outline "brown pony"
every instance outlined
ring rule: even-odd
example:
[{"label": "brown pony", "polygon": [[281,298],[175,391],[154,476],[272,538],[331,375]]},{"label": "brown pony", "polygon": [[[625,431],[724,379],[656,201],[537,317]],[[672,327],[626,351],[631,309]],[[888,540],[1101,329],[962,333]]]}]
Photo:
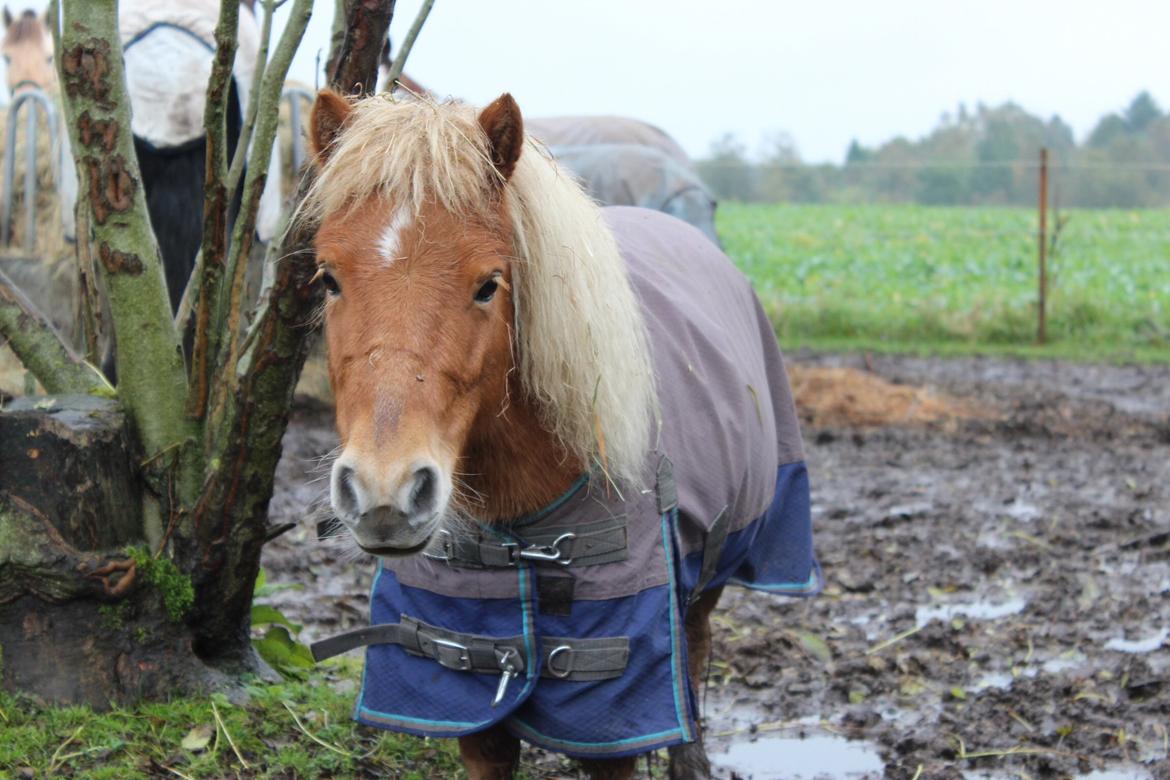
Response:
[{"label": "brown pony", "polygon": [[[690,468],[675,498],[669,463],[646,470],[657,441],[707,456],[706,475],[734,462],[734,484],[713,509],[689,515],[761,517],[777,488],[775,465],[803,461],[795,422],[779,432],[782,417],[796,420],[774,335],[746,280],[706,238],[685,223],[647,210],[629,209],[604,214],[526,134],[519,108],[507,93],[480,112],[463,105],[377,96],[354,103],[325,90],[314,104],[310,135],[318,175],[300,216],[317,222],[318,275],[327,290],[324,319],[340,449],[330,476],[332,510],[362,549],[383,559],[379,572],[432,584],[447,576],[454,600],[473,594],[500,602],[491,573],[449,563],[476,534],[498,535],[580,500],[597,516],[605,501],[617,502],[594,537],[579,528],[518,551],[495,541],[473,549],[506,556],[500,570],[530,606],[538,565],[578,590],[566,604],[545,603],[547,579],[539,582],[542,616],[597,608],[585,594],[592,571],[609,587],[619,571],[643,583],[658,575],[664,606],[651,615],[668,650],[666,707],[651,706],[649,720],[666,709],[678,729],[645,728],[635,737],[587,742],[534,730],[518,715],[505,725],[497,714],[531,701],[538,676],[560,677],[541,690],[559,692],[580,659],[591,658],[580,686],[593,686],[617,666],[624,685],[640,685],[649,673],[632,667],[636,640],[616,635],[593,639],[542,627],[538,652],[528,642],[534,607],[524,606],[524,645],[492,638],[516,631],[427,626],[396,610],[372,627],[314,646],[318,659],[367,643],[367,676],[375,648],[428,656],[476,689],[444,691],[434,668],[394,669],[395,678],[416,677],[424,698],[479,702],[480,714],[434,720],[359,706],[359,719],[397,730],[455,736],[472,779],[510,777],[523,738],[581,757],[593,777],[631,778],[637,752],[670,746],[672,778],[709,775],[693,704],[710,647],[709,617],[726,577],[677,593],[669,583],[688,559],[675,557],[667,526],[694,497],[695,469]],[[687,339],[691,356],[674,371],[650,354],[651,333],[659,351],[665,313],[645,303],[648,295],[670,310],[671,295],[663,289],[685,292],[720,313],[704,323],[668,328]],[[654,259],[636,270],[662,276],[635,289],[625,255],[632,236],[646,236]],[[682,425],[673,400],[680,391],[700,400],[707,421]],[[719,459],[712,440],[760,442],[763,449]],[[709,341],[702,330],[733,321],[743,334],[730,342]],[[657,545],[654,572],[634,561],[637,546]],[[725,386],[736,399],[725,409],[703,392]],[[568,560],[597,554],[600,563],[617,548],[614,568]],[[815,586],[820,576],[813,562],[795,578]],[[618,716],[596,706],[581,719],[601,721]],[[684,445],[669,439],[685,426],[693,436]],[[472,602],[473,618],[487,610]]]},{"label": "brown pony", "polygon": [[51,93],[56,90],[57,83],[52,55],[53,47],[52,38],[46,21],[31,10],[26,10],[15,19],[6,7],[2,10],[5,29],[3,41],[0,45],[7,68],[7,85],[11,96],[28,89],[39,89]]}]

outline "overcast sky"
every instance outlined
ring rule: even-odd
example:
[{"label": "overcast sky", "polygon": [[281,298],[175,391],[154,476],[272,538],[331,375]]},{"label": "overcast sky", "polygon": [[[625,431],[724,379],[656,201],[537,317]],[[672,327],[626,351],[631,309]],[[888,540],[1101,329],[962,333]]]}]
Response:
[{"label": "overcast sky", "polygon": [[[1082,139],[1102,113],[1123,107],[1139,90],[1148,89],[1163,107],[1170,106],[1170,3],[1165,0],[978,0],[804,0],[437,0],[411,57],[407,72],[432,91],[481,103],[510,90],[527,115],[620,113],[649,120],[672,133],[693,156],[705,155],[713,139],[728,131],[738,134],[754,152],[777,131],[791,134],[805,160],[841,160],[852,137],[871,145],[898,135],[921,136],[959,102],[996,104],[1010,99],[1041,115],[1061,114]],[[326,50],[334,0],[316,0],[314,18],[290,76],[313,86],[317,52]],[[398,0],[391,36],[400,43],[422,0]],[[6,0],[14,10],[21,0]]]}]

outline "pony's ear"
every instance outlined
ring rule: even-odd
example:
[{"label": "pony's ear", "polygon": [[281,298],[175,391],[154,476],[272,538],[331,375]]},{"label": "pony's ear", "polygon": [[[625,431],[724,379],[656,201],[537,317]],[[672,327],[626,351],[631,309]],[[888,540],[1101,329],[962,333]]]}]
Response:
[{"label": "pony's ear", "polygon": [[340,134],[352,110],[352,106],[346,98],[331,90],[320,90],[313,106],[310,124],[310,140],[315,163],[320,166],[326,162],[331,151],[331,146]]},{"label": "pony's ear", "polygon": [[13,23],[14,20],[6,4],[3,9],[3,20],[5,27],[10,27]]},{"label": "pony's ear", "polygon": [[513,173],[523,147],[524,136],[523,121],[518,105],[509,93],[504,93],[481,112],[478,120],[488,139],[489,153],[493,164],[506,181]]}]

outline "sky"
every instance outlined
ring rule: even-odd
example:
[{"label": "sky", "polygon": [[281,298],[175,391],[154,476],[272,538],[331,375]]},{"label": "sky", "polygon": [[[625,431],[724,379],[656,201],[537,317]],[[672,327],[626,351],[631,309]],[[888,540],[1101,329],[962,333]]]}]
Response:
[{"label": "sky", "polygon": [[[693,156],[704,156],[715,139],[728,132],[736,133],[752,152],[760,152],[779,132],[790,135],[805,161],[841,161],[852,138],[871,146],[899,135],[917,137],[928,133],[944,111],[1011,100],[1044,117],[1059,114],[1083,138],[1103,113],[1123,108],[1140,90],[1148,89],[1163,108],[1170,107],[1170,3],[1163,0],[979,0],[804,0],[480,0],[437,0],[411,55],[406,72],[432,91],[483,105],[505,90],[512,93],[526,115],[623,114],[647,120],[670,132]],[[315,0],[314,17],[289,77],[314,86],[316,54],[327,50],[334,0]],[[391,34],[400,44],[422,0],[398,0]],[[14,11],[22,0],[6,0]]]}]

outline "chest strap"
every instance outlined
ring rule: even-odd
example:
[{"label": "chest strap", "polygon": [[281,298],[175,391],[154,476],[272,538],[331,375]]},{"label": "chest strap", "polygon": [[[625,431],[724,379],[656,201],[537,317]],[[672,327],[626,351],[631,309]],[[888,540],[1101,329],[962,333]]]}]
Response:
[{"label": "chest strap", "polygon": [[489,530],[474,536],[470,534],[454,534],[446,530],[438,531],[434,544],[422,554],[429,558],[468,568],[497,568],[514,567],[524,561],[571,567],[595,565],[625,560],[628,556],[627,518],[625,514],[607,517],[601,520],[573,525],[549,525],[525,530],[522,536],[515,534],[494,535]]},{"label": "chest strap", "polygon": [[[376,625],[353,630],[313,643],[309,648],[318,662],[362,646],[381,644],[396,644],[413,655],[431,658],[447,669],[496,674],[519,674],[525,671],[524,636],[499,638],[451,631],[430,625],[403,614],[400,623]],[[629,658],[629,637],[580,638],[540,637],[542,677],[578,681],[592,681],[616,678],[624,674]]]}]

